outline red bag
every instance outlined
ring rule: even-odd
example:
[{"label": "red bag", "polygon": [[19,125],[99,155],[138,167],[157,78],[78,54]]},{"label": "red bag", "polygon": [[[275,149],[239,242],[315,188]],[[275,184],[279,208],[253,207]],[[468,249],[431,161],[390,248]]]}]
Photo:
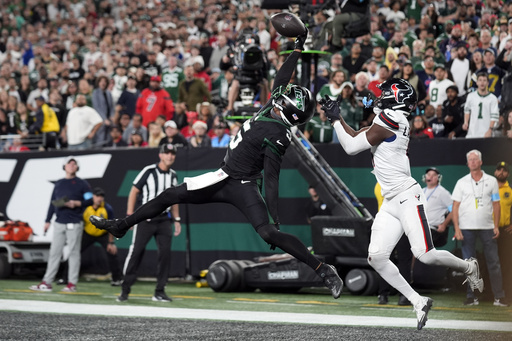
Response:
[{"label": "red bag", "polygon": [[6,221],[4,226],[0,228],[0,240],[7,241],[28,241],[33,233],[32,228],[26,222],[16,221]]},{"label": "red bag", "polygon": [[11,241],[12,239],[12,226],[7,222],[5,222],[4,226],[0,227],[0,241]]}]

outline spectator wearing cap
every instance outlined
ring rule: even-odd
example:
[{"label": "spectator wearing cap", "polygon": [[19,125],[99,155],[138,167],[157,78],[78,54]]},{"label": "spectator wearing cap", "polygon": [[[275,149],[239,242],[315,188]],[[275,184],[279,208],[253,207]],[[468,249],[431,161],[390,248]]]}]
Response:
[{"label": "spectator wearing cap", "polygon": [[466,44],[461,42],[457,45],[456,54],[455,58],[453,58],[446,64],[446,68],[453,77],[453,79],[458,88],[459,96],[463,96],[467,93],[469,79],[471,75],[470,72],[470,62],[467,56],[467,48]]},{"label": "spectator wearing cap", "polygon": [[462,38],[462,29],[460,25],[461,24],[457,24],[452,27],[450,34],[450,36],[444,40],[439,44],[439,48],[441,52],[445,57],[446,60],[448,61],[452,59],[452,49],[456,48],[456,47],[459,43],[463,41]]},{"label": "spectator wearing cap", "polygon": [[[68,285],[60,291],[67,292],[75,292],[77,283],[79,278],[81,241],[84,227],[83,222],[83,209],[88,203],[92,196],[91,188],[88,182],[80,178],[76,175],[79,170],[79,163],[76,157],[70,156],[65,158],[62,166],[65,173],[65,177],[55,182],[51,197],[51,201],[45,221],[44,228],[44,235],[53,224],[53,230],[49,257],[45,274],[41,283],[30,287],[30,290],[44,292],[52,292],[52,284],[58,271],[62,256],[64,245],[67,245],[70,251],[68,259],[69,263],[69,269],[67,281]],[[56,219],[51,223],[53,215],[56,215]]]},{"label": "spectator wearing cap", "polygon": [[108,143],[110,139],[109,133],[109,129],[112,124],[115,114],[114,103],[111,92],[108,88],[108,78],[105,76],[99,76],[96,81],[96,86],[92,93],[92,107],[99,113],[103,120],[103,124],[97,132],[94,139],[93,144],[98,147],[101,147]]},{"label": "spectator wearing cap", "polygon": [[212,82],[210,77],[205,71],[205,65],[202,56],[194,56],[196,57],[191,57],[190,62],[192,64],[194,71],[194,77],[201,80],[207,85],[207,88],[210,92],[212,87]]},{"label": "spectator wearing cap", "polygon": [[195,148],[202,147],[210,147],[211,145],[211,140],[209,136],[207,134],[208,128],[207,123],[201,120],[196,120],[192,126],[193,132],[194,130],[194,135],[189,138],[189,142],[190,146]]},{"label": "spectator wearing cap", "polygon": [[85,95],[80,94],[76,96],[75,107],[69,111],[64,129],[61,132],[61,137],[64,142],[68,144],[68,149],[79,150],[88,149],[92,147],[92,141],[98,130],[103,125],[103,120],[96,110],[91,107],[87,106],[87,100]]},{"label": "spectator wearing cap", "polygon": [[500,67],[495,64],[496,57],[496,53],[494,49],[489,48],[484,51],[483,56],[483,67],[474,74],[472,78],[472,87],[475,88],[477,87],[476,80],[476,76],[480,73],[487,73],[489,82],[488,87],[489,91],[499,98],[501,94],[503,80],[506,74]]},{"label": "spectator wearing cap", "polygon": [[146,127],[142,125],[142,123],[143,119],[141,114],[134,114],[134,115],[131,121],[128,126],[127,126],[123,132],[123,140],[124,140],[129,144],[131,140],[131,135],[134,131],[139,132],[143,139],[143,141],[147,141],[148,137],[148,132]]},{"label": "spectator wearing cap", "polygon": [[51,149],[57,149],[57,144],[58,134],[60,130],[60,125],[56,114],[51,107],[47,104],[45,98],[42,96],[40,96],[35,99],[37,108],[35,116],[35,121],[28,129],[30,134],[43,134],[42,145],[46,150]]},{"label": "spectator wearing cap", "polygon": [[449,225],[452,220],[452,215],[451,211],[453,202],[451,198],[451,193],[441,185],[442,175],[438,168],[432,167],[428,167],[423,176],[423,181],[426,185],[423,189],[427,203],[425,208],[425,212],[428,220],[432,236],[432,240],[436,248],[442,247],[446,244],[449,231]]},{"label": "spectator wearing cap", "polygon": [[169,93],[174,103],[178,103],[179,84],[185,77],[182,68],[178,66],[178,60],[176,56],[170,55],[167,59],[167,64],[163,67],[162,76],[162,85],[165,90]]},{"label": "spectator wearing cap", "polygon": [[512,258],[512,223],[511,219],[512,209],[512,189],[509,184],[508,180],[509,174],[509,166],[507,162],[502,161],[497,164],[494,175],[498,182],[500,198],[500,220],[499,224],[500,236],[498,239],[498,251],[501,265],[503,280],[503,286],[506,290],[506,294],[509,294],[512,289],[512,267],[509,265]]},{"label": "spectator wearing cap", "polygon": [[111,234],[104,230],[97,229],[89,220],[89,217],[93,215],[100,216],[110,219],[114,219],[115,218],[112,206],[105,201],[105,192],[101,187],[96,187],[92,190],[93,195],[91,204],[85,208],[83,215],[84,227],[84,232],[82,236],[81,249],[81,254],[91,246],[96,243],[100,244],[106,253],[108,265],[111,275],[111,286],[120,286],[122,281],[122,274],[119,262],[117,246],[115,244],[114,238]]},{"label": "spectator wearing cap", "polygon": [[446,89],[446,93],[447,99],[443,102],[442,107],[442,114],[444,126],[444,136],[451,139],[457,137],[465,137],[465,132],[462,128],[464,121],[464,100],[458,96],[458,87],[455,85],[451,85]]},{"label": "spectator wearing cap", "polygon": [[174,112],[174,107],[173,102],[168,92],[161,87],[161,76],[151,76],[150,81],[149,88],[144,89],[141,93],[136,104],[136,113],[140,113],[143,118],[143,125],[147,127],[148,123],[155,120],[158,115],[165,115],[166,119],[172,119]]},{"label": "spectator wearing cap", "polygon": [[47,81],[46,79],[42,78],[37,83],[37,88],[31,91],[28,97],[26,102],[27,108],[30,112],[35,113],[37,110],[36,102],[35,99],[41,96],[42,96],[47,100],[49,95],[49,91]]},{"label": "spectator wearing cap", "polygon": [[128,78],[127,69],[125,64],[119,63],[115,67],[114,71],[114,75],[112,77],[113,82],[113,86],[111,90],[112,98],[115,104],[117,103],[122,93],[125,88]]},{"label": "spectator wearing cap", "polygon": [[436,110],[438,106],[442,106],[443,102],[447,99],[446,90],[449,86],[455,85],[454,82],[446,78],[446,72],[444,64],[436,64],[434,72],[435,74],[435,79],[430,82],[428,89],[428,96],[430,103]]},{"label": "spectator wearing cap", "polygon": [[214,147],[226,147],[228,146],[231,139],[230,135],[226,132],[227,128],[226,122],[220,121],[213,128],[214,133],[215,135],[211,140],[211,146]]},{"label": "spectator wearing cap", "polygon": [[184,71],[185,79],[180,83],[179,87],[178,102],[186,102],[186,106],[189,110],[196,108],[199,103],[206,101],[211,102],[211,95],[206,84],[201,80],[194,77],[194,67],[191,65],[187,65]]},{"label": "spectator wearing cap", "polygon": [[426,89],[423,83],[418,76],[414,71],[413,66],[411,61],[407,59],[403,64],[403,70],[397,74],[397,78],[402,78],[408,81],[412,85],[416,92],[418,96],[418,105],[425,104],[427,94]]},{"label": "spectator wearing cap", "polygon": [[147,61],[143,63],[142,64],[142,69],[144,70],[145,76],[145,77],[149,79],[154,76],[159,76],[162,74],[162,70],[160,65],[158,65],[157,60],[157,55],[155,51],[152,50],[148,52],[147,57]]},{"label": "spectator wearing cap", "polygon": [[187,147],[188,143],[187,139],[180,133],[177,125],[175,121],[171,120],[165,122],[164,127],[165,137],[160,140],[160,146],[164,144],[173,144],[176,148],[183,147]]},{"label": "spectator wearing cap", "polygon": [[124,113],[128,114],[131,119],[135,115],[137,101],[140,95],[140,91],[136,88],[137,82],[136,77],[131,74],[127,76],[126,88],[122,92],[118,100],[115,108],[116,116],[113,121],[116,122],[120,116]]},{"label": "spectator wearing cap", "polygon": [[425,56],[423,60],[420,65],[421,65],[421,69],[416,71],[416,73],[420,79],[426,89],[428,89],[431,82],[431,81],[435,79],[435,70],[436,64],[433,56]]}]

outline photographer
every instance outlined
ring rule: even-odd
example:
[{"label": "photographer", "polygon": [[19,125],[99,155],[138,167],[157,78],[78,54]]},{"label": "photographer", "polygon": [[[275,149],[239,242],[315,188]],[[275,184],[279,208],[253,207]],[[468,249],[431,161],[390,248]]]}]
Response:
[{"label": "photographer", "polygon": [[269,91],[269,86],[266,78],[267,68],[267,64],[265,56],[259,45],[259,40],[258,36],[249,31],[242,31],[234,47],[221,59],[220,67],[223,71],[232,68],[235,72],[235,76],[229,88],[228,95],[228,103],[226,109],[229,112],[233,112],[235,102],[242,91],[246,96],[250,96],[253,103],[256,101],[265,102],[268,97]]},{"label": "photographer", "polygon": [[340,13],[335,16],[333,20],[333,36],[331,44],[334,51],[340,51],[342,48],[342,38],[349,36],[351,37],[355,37],[369,33],[369,28],[370,18],[366,18],[369,13],[369,0],[340,0],[339,5],[340,9]]}]

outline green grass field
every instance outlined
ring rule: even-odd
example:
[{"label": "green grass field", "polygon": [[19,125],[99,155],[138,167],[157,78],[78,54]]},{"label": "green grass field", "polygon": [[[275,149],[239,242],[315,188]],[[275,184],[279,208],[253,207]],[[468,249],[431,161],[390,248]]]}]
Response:
[{"label": "green grass field", "polygon": [[[390,296],[390,305],[377,305],[377,296],[355,296],[345,292],[338,300],[333,300],[326,288],[304,288],[296,293],[277,293],[259,292],[218,293],[207,287],[197,288],[194,282],[188,282],[180,280],[171,280],[166,288],[167,294],[173,298],[173,303],[152,302],[151,298],[156,284],[152,281],[138,281],[132,288],[128,303],[132,305],[149,306],[160,306],[167,305],[174,308],[207,309],[284,312],[340,315],[402,317],[409,318],[413,317],[412,307],[395,306],[398,296]],[[108,280],[89,279],[81,278],[78,284],[78,293],[61,293],[62,286],[54,285],[51,293],[31,292],[28,287],[39,282],[37,280],[11,279],[0,281],[0,299],[49,301],[71,303],[82,303],[104,305],[120,305],[125,304],[114,301],[120,293],[120,287],[112,287]],[[481,301],[479,306],[465,306],[461,303],[465,297],[464,293],[458,292],[425,291],[420,294],[434,298],[434,306],[428,318],[443,320],[463,320],[512,322],[512,307],[494,307],[490,301]]]}]

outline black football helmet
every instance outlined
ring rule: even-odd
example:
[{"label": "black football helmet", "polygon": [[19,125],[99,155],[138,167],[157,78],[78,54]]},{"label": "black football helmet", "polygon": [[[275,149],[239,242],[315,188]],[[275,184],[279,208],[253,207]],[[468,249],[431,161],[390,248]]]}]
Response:
[{"label": "black football helmet", "polygon": [[375,106],[382,110],[385,109],[400,110],[410,114],[416,107],[417,103],[417,93],[410,83],[405,80],[398,78],[391,78],[376,86],[382,91],[382,92],[375,102]]},{"label": "black football helmet", "polygon": [[273,100],[273,105],[280,110],[282,119],[288,126],[296,126],[308,122],[313,116],[316,103],[311,92],[305,87],[294,85],[290,85],[286,91]]}]

